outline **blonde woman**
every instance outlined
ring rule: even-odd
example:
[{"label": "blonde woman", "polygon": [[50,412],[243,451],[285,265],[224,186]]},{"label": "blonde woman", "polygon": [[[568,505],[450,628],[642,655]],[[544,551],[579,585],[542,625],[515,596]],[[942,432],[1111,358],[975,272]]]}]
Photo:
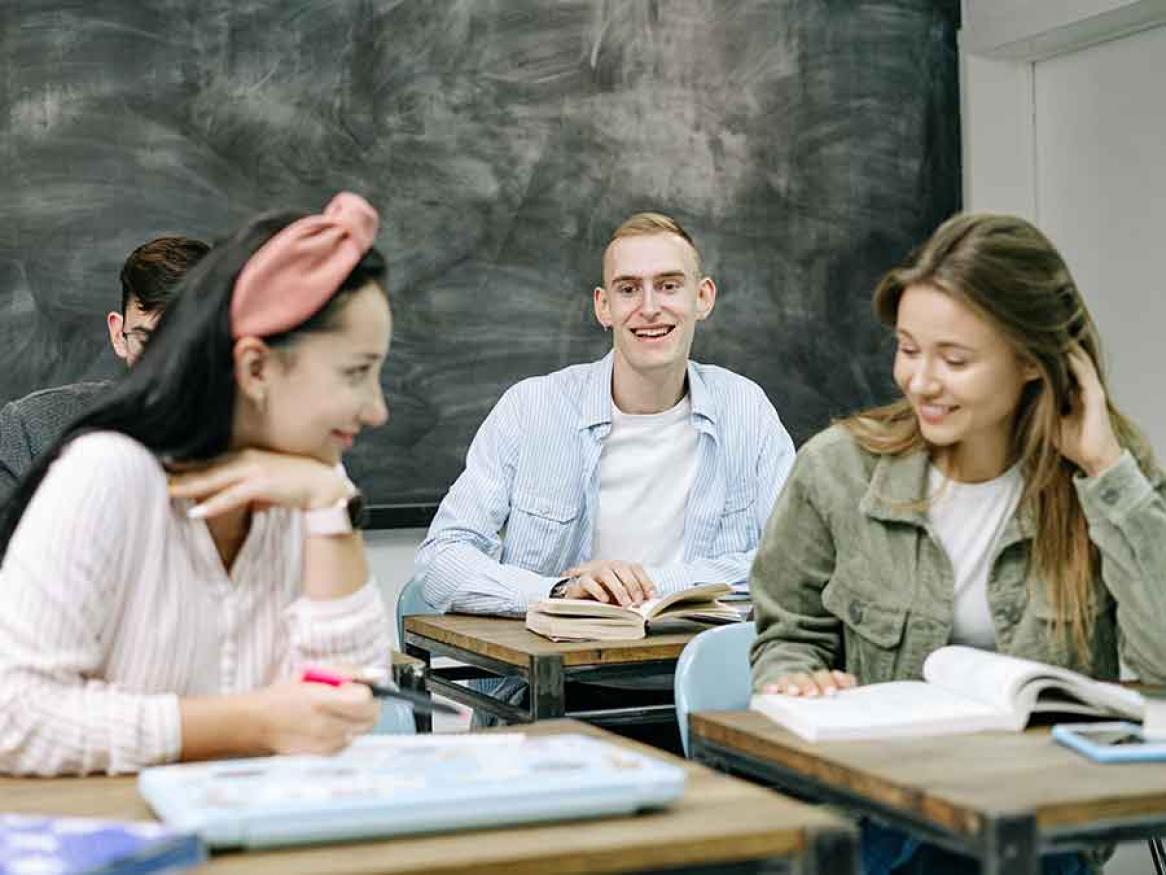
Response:
[{"label": "blonde woman", "polygon": [[[1066,666],[1100,678],[1116,678],[1120,654],[1145,681],[1166,680],[1166,585],[1166,509],[1163,480],[1141,435],[1110,402],[1100,364],[1099,337],[1063,259],[1041,232],[1020,218],[994,215],[959,215],[945,222],[921,248],[882,280],[874,294],[875,312],[897,335],[893,375],[904,396],[892,404],[854,414],[804,445],[768,525],[750,577],[760,631],[752,650],[754,688],[800,696],[830,695],[847,686],[918,677],[930,651],[955,642]],[[957,871],[960,860],[937,860],[942,851],[870,829],[864,837],[864,864],[869,872]],[[1046,860],[1046,872],[1087,871],[1080,856],[1064,855]]]}]

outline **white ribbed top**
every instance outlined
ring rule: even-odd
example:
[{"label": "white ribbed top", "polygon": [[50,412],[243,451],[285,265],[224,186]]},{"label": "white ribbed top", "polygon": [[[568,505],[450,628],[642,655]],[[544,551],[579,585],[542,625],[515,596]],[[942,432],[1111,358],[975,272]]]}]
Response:
[{"label": "white ribbed top", "polygon": [[339,661],[384,667],[389,656],[389,630],[383,602],[373,580],[350,596],[330,601],[308,600],[301,595],[302,537],[300,512],[276,508],[253,514],[251,529],[228,576],[204,521],[187,518],[188,502],[169,499],[165,472],[150,451],[124,435],[107,432],[78,437],[52,466],[26,510],[0,569],[0,772],[24,774],[121,773],[176,759],[181,751],[178,697],[240,692],[259,688],[309,662]]}]

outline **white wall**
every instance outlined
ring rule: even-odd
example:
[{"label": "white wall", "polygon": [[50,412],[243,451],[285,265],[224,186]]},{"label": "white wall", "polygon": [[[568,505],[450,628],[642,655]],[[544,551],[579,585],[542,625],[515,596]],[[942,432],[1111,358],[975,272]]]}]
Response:
[{"label": "white wall", "polygon": [[[1160,350],[1166,319],[1166,95],[1166,0],[965,0],[960,44],[965,209],[1013,212],[1036,221],[1062,251],[1098,323],[1108,351],[1112,391],[1117,402],[1146,430],[1160,458],[1166,458],[1166,369]],[[1153,870],[1144,841],[1122,845],[1106,869],[1107,875],[1135,875]]]},{"label": "white wall", "polygon": [[[396,601],[401,590],[411,577],[415,553],[424,537],[426,529],[421,528],[373,530],[365,532],[366,552],[373,573],[381,586],[391,616],[395,616]],[[393,627],[394,647],[398,647],[394,622]]]}]

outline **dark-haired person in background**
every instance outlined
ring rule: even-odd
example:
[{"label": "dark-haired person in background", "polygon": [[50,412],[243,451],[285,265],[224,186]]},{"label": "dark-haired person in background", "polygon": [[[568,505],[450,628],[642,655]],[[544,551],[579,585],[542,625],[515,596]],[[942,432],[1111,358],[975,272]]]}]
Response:
[{"label": "dark-haired person in background", "polygon": [[348,683],[336,688],[300,681],[303,668],[321,663],[383,669],[389,657],[389,624],[352,517],[359,496],[338,463],[359,432],[388,419],[379,377],[392,330],[384,259],[373,246],[379,217],[365,199],[343,192],[319,216],[285,213],[258,217],[215,247],[185,279],[185,288],[157,325],[157,338],[142,360],[38,458],[0,515],[0,772],[22,774],[124,773],[162,762],[274,753],[333,753],[375,724],[379,709],[366,686]]},{"label": "dark-haired person in background", "polygon": [[[200,240],[178,236],[165,236],[147,242],[133,251],[124,263],[121,273],[121,308],[106,315],[112,349],[129,367],[136,363],[162,313],[169,304],[183,275],[208,252],[209,246]],[[92,405],[112,384],[108,381],[88,381],[40,390],[8,403],[0,411],[0,504],[5,502],[18,481],[31,466],[34,459],[54,443],[67,425]]]}]

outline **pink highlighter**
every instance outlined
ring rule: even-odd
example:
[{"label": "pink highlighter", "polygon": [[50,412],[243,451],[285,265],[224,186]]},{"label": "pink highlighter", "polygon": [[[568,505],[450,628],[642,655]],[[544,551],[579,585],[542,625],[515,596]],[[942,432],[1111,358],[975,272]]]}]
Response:
[{"label": "pink highlighter", "polygon": [[400,700],[407,703],[415,710],[427,712],[437,712],[457,715],[461,713],[457,709],[443,702],[436,701],[426,694],[391,687],[358,677],[350,677],[316,667],[309,667],[303,671],[301,678],[302,682],[323,684],[334,687],[338,687],[346,683],[357,683],[368,687],[376,698]]}]

